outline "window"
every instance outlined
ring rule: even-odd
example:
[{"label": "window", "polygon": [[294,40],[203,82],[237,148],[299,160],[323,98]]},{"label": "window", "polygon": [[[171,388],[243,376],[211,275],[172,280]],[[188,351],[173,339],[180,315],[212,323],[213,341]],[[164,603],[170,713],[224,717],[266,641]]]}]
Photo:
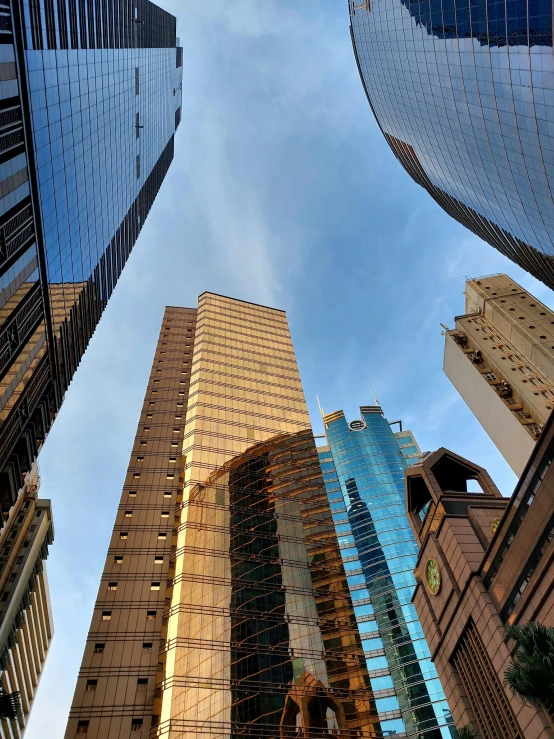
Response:
[{"label": "window", "polygon": [[89,724],[89,720],[79,720],[78,722],[77,729],[77,733],[80,734],[86,734],[88,730]]},{"label": "window", "polygon": [[138,139],[140,135],[140,130],[142,127],[140,124],[140,116],[138,112],[137,111],[135,118],[136,138]]},{"label": "window", "polygon": [[137,456],[137,460],[138,462],[142,462],[144,460],[144,456]]},{"label": "window", "polygon": [[94,647],[94,653],[103,653],[105,645],[105,643],[96,643]]},{"label": "window", "polygon": [[152,650],[152,642],[143,642],[142,646],[142,650],[143,652],[147,652]]},{"label": "window", "polygon": [[111,620],[111,616],[112,612],[110,611],[102,611],[102,621],[107,621]]},{"label": "window", "polygon": [[119,564],[121,564],[123,560],[123,556],[119,555],[116,555],[114,558],[114,563]]},{"label": "window", "polygon": [[135,69],[135,94],[138,95],[139,93],[139,69],[137,66]]},{"label": "window", "polygon": [[122,540],[126,540],[128,537],[128,532],[121,532],[119,538]]},{"label": "window", "polygon": [[137,719],[133,718],[132,720],[131,727],[131,731],[138,732],[136,731],[141,731],[143,724],[143,719],[141,718]]},{"label": "window", "polygon": [[125,517],[127,518],[131,518],[133,514],[132,511],[128,510],[126,510],[125,513]]},{"label": "window", "polygon": [[161,555],[156,555],[155,558],[155,564],[163,564],[164,557]]},{"label": "window", "polygon": [[140,154],[137,154],[136,159],[136,178],[139,179],[140,177]]},{"label": "window", "polygon": [[174,479],[174,474],[172,473],[168,473],[167,475],[167,479]]},{"label": "window", "polygon": [[161,517],[164,518],[168,518],[169,516],[169,511],[162,511],[161,513]]},{"label": "window", "polygon": [[176,461],[176,457],[173,457],[169,458],[169,463],[171,463],[175,464],[177,460]]},{"label": "window", "polygon": [[145,432],[149,432],[150,428],[150,426],[144,426],[143,429]]},{"label": "window", "polygon": [[98,680],[96,679],[88,679],[86,683],[86,691],[91,692],[91,691],[95,691],[97,686]]},{"label": "window", "polygon": [[451,658],[451,662],[470,702],[476,719],[476,723],[483,733],[505,737],[511,737],[520,736],[518,726],[510,702],[507,698],[501,683],[495,671],[479,634],[472,620],[470,620]]},{"label": "window", "polygon": [[166,533],[164,532],[159,532],[158,535],[158,539],[166,539]]},{"label": "window", "polygon": [[247,439],[255,440],[254,432],[254,429],[250,428],[247,428],[246,431],[246,435]]},{"label": "window", "polygon": [[116,591],[117,589],[117,582],[109,582],[108,585],[108,591]]},{"label": "window", "polygon": [[137,681],[137,689],[141,690],[145,690],[147,687],[148,682],[148,678],[138,678]]},{"label": "window", "polygon": [[129,491],[128,495],[134,497],[137,495],[137,492],[133,490],[134,491]]},{"label": "window", "polygon": [[134,473],[133,476],[134,479],[139,479],[140,477],[140,473]]},{"label": "window", "polygon": [[151,582],[151,591],[159,591],[160,589],[160,583],[159,581],[157,582]]},{"label": "window", "polygon": [[148,610],[147,613],[147,619],[148,621],[153,620],[155,620],[156,615],[156,611],[154,610]]}]

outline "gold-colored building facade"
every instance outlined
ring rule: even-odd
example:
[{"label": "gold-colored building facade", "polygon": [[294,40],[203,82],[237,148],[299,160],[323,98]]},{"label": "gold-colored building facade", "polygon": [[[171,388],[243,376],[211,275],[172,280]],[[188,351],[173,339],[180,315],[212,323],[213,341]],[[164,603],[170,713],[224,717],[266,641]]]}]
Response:
[{"label": "gold-colored building facade", "polygon": [[[206,736],[230,739],[241,736],[272,738],[325,736],[378,737],[379,727],[359,634],[324,487],[285,312],[204,292],[195,311],[170,307],[166,310],[124,492],[68,724],[66,739],[85,733],[90,739],[109,739],[136,732],[136,736],[173,739]],[[163,503],[168,538],[159,541],[160,496],[167,487],[173,506]],[[162,477],[144,478],[145,471],[156,468]],[[128,499],[130,485],[137,495]],[[174,472],[170,483],[162,476]],[[150,506],[141,498],[149,494]]]}]

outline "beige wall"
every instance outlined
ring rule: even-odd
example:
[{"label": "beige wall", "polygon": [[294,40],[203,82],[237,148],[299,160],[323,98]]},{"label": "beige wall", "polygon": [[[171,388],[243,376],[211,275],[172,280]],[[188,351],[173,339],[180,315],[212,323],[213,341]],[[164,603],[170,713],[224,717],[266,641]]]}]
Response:
[{"label": "beige wall", "polygon": [[443,368],[445,373],[516,475],[521,474],[535,445],[535,441],[492,387],[479,370],[479,366],[472,363],[453,339],[451,334],[447,334],[445,338],[444,363]]},{"label": "beige wall", "polygon": [[[467,281],[465,287],[465,315],[456,316],[455,330],[446,332],[444,366],[447,375],[517,475],[521,474],[543,426],[554,408],[554,313],[507,276],[502,274]],[[498,385],[502,382],[507,382],[511,390],[510,400],[499,396]],[[451,337],[459,332],[467,337],[467,347],[458,346]],[[470,351],[481,351],[483,363],[474,364],[471,360]]]}]

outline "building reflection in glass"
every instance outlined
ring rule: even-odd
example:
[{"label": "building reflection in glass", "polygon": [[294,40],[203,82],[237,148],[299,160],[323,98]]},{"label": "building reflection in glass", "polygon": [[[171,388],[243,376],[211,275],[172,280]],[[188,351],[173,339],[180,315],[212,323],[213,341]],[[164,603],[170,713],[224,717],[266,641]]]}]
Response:
[{"label": "building reflection in glass", "polygon": [[419,458],[419,448],[410,430],[394,432],[379,406],[363,406],[360,419],[347,423],[342,410],[324,416],[327,445],[317,448],[346,575],[383,735],[431,739],[450,739],[452,726],[449,708],[411,599],[415,586],[413,572],[417,555],[417,547],[405,513],[403,498],[405,468]]},{"label": "building reflection in glass", "polygon": [[552,43],[552,4],[546,0],[510,0],[506,3],[492,0],[373,0],[367,3],[349,0],[352,39],[360,76],[370,104],[386,140],[405,169],[453,217],[547,285],[554,287],[554,62]]},{"label": "building reflection in glass", "polygon": [[204,485],[196,485],[183,507],[180,528],[186,532],[185,546],[177,550],[165,655],[165,678],[159,700],[159,736],[201,732],[216,736],[282,739],[332,736],[369,738],[382,736],[361,642],[320,469],[316,448],[310,430],[294,434],[285,434],[255,446],[214,473]]}]

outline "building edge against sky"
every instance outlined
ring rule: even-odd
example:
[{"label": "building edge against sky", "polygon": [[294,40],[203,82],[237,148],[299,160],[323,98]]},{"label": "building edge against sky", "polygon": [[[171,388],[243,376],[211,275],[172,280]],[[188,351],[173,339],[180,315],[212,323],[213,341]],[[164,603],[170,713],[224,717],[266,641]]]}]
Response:
[{"label": "building edge against sky", "polygon": [[476,13],[454,1],[422,3],[405,0],[348,0],[353,48],[359,74],[371,108],[389,146],[408,173],[451,216],[550,287],[554,289],[554,133],[554,60],[552,44],[552,8],[549,0],[538,0],[528,12],[526,1],[506,4],[484,0]]},{"label": "building edge against sky", "polygon": [[401,421],[391,422],[400,426],[399,431],[393,432],[379,405],[360,407],[360,418],[348,422],[341,410],[323,416],[326,444],[317,448],[338,540],[365,652],[370,679],[383,730],[413,737],[451,737],[451,714],[411,599],[416,583],[413,574],[418,548],[405,513],[404,500],[404,470],[420,459],[420,449],[411,431],[403,430]]},{"label": "building edge against sky", "polygon": [[328,731],[369,739],[380,734],[379,716],[368,673],[367,660],[339,549],[285,313],[277,310],[205,292],[200,296],[197,309],[166,308],[68,723],[66,739],[85,733],[89,739],[117,739],[131,730],[143,738],[205,734],[291,738],[303,730]]},{"label": "building edge against sky", "polygon": [[173,157],[175,132],[181,115],[182,49],[176,46],[176,19],[147,0],[103,2],[88,0],[78,3],[55,0],[46,5],[19,0],[0,8],[0,514],[0,666],[2,681],[7,691],[20,690],[22,701],[22,720],[2,727],[10,738],[22,735],[53,632],[46,576],[42,563],[53,537],[49,501],[35,501],[36,458],[62,402],[65,393],[145,221]]},{"label": "building edge against sky", "polygon": [[124,0],[107,5],[90,0],[77,4],[53,0],[51,13],[25,0],[17,0],[1,12],[0,85],[0,504],[4,522],[20,491],[23,482],[60,406],[63,397],[136,240],[173,157],[174,134],[180,119],[182,49],[176,47],[176,19],[147,0],[136,0],[134,15]]},{"label": "building edge against sky", "polygon": [[504,273],[467,280],[465,284],[465,314],[456,316],[454,329],[445,329],[444,371],[505,459],[518,477],[522,473],[554,406],[554,313]]}]

